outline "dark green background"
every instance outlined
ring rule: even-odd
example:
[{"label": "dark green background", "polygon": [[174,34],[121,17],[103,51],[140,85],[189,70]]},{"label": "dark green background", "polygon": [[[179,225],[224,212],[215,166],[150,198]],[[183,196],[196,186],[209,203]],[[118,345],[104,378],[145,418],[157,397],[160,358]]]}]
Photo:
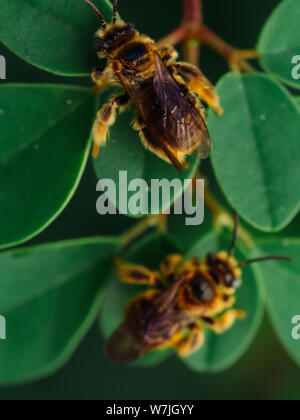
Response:
[{"label": "dark green background", "polygon": [[[17,387],[0,389],[0,399],[185,399],[300,399],[300,370],[289,359],[277,340],[267,318],[255,342],[237,365],[228,371],[217,375],[202,375],[191,372],[174,358],[153,369],[129,368],[111,366],[103,356],[103,343],[95,326],[69,363],[56,375],[33,384]],[[97,195],[95,190],[96,178],[90,161],[78,191],[64,213],[42,234],[29,244],[43,243],[51,241],[93,235],[118,234],[127,229],[134,221],[124,217],[101,217],[96,215],[95,206]],[[203,0],[205,21],[211,27],[232,44],[241,48],[252,48],[256,43],[260,29],[268,16],[280,0],[225,0]],[[134,16],[144,14],[142,30],[153,36],[162,36],[180,22],[180,9],[174,10],[174,2],[181,4],[183,0],[138,0],[120,0],[120,12],[123,17],[139,26]],[[90,84],[88,79],[66,79],[53,76],[25,64],[10,53],[0,43],[0,54],[6,56],[8,82],[44,82]],[[202,69],[214,83],[227,70],[225,62],[213,52],[204,47],[202,52],[201,63]]]}]

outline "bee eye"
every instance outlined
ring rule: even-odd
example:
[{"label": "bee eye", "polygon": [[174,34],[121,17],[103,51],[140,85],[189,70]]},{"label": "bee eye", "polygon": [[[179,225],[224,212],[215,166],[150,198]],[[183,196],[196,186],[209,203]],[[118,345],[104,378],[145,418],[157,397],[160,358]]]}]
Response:
[{"label": "bee eye", "polygon": [[224,280],[225,286],[232,288],[232,287],[237,288],[238,286],[238,281],[234,276],[232,273],[226,273],[224,276]]},{"label": "bee eye", "polygon": [[111,40],[106,40],[102,38],[95,38],[94,43],[94,49],[96,52],[105,51],[109,50],[113,44],[113,41]]}]

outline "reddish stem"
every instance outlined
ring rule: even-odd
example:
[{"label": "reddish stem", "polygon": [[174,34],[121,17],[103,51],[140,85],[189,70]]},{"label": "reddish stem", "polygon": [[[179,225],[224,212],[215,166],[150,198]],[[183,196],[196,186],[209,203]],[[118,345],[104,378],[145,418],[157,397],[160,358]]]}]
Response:
[{"label": "reddish stem", "polygon": [[255,70],[248,62],[249,59],[256,59],[258,56],[256,52],[252,50],[239,50],[233,47],[221,38],[215,33],[207,27],[203,25],[202,0],[184,0],[184,19],[182,25],[170,34],[161,40],[158,44],[160,46],[167,44],[174,45],[183,42],[185,60],[197,66],[199,64],[201,43],[205,43],[215,50],[227,60],[231,69],[237,71],[251,71]]},{"label": "reddish stem", "polygon": [[192,64],[197,65],[199,64],[200,56],[200,43],[197,44],[195,36],[195,32],[202,27],[203,22],[202,9],[202,0],[184,0],[184,24],[188,30],[187,35],[184,40],[184,55],[186,60]]},{"label": "reddish stem", "polygon": [[203,42],[208,45],[215,50],[222,56],[227,60],[231,59],[236,50],[230,45],[222,39],[210,29],[204,26],[202,26],[202,27],[198,29],[198,38]]},{"label": "reddish stem", "polygon": [[185,0],[184,3],[184,21],[185,23],[191,25],[195,25],[198,29],[202,24],[202,0]]},{"label": "reddish stem", "polygon": [[175,45],[183,41],[186,37],[188,32],[186,27],[184,26],[180,26],[180,27],[172,32],[168,35],[162,39],[157,43],[158,46],[162,46],[170,44],[171,45]]}]

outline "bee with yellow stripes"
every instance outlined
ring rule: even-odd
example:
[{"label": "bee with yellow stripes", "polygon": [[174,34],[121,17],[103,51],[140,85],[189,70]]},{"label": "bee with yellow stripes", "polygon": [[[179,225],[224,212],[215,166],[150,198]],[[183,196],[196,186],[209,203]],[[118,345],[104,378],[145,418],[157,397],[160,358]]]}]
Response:
[{"label": "bee with yellow stripes", "polygon": [[114,8],[112,22],[108,25],[100,12],[90,0],[84,0],[92,9],[101,21],[101,29],[96,33],[95,42],[95,49],[99,58],[107,60],[107,66],[103,68],[94,68],[92,78],[100,89],[105,86],[118,86],[123,88],[124,92],[113,99],[101,108],[97,115],[93,131],[94,145],[93,156],[98,157],[100,147],[106,144],[109,129],[115,122],[118,109],[122,110],[128,103],[132,103],[136,110],[136,116],[134,122],[134,128],[139,132],[143,145],[162,159],[172,164],[180,171],[182,167],[189,167],[185,159],[187,155],[196,153],[203,159],[209,156],[211,149],[211,143],[205,120],[205,112],[201,99],[214,108],[218,114],[222,114],[218,97],[212,85],[198,68],[185,62],[178,62],[178,52],[171,46],[158,47],[151,38],[138,32],[133,25],[117,20],[117,0],[114,0]]},{"label": "bee with yellow stripes", "polygon": [[158,271],[152,271],[143,266],[129,264],[118,261],[119,276],[124,283],[132,284],[149,285],[149,290],[137,296],[129,303],[124,322],[115,332],[108,341],[106,348],[106,354],[111,361],[118,363],[128,363],[134,361],[151,352],[173,346],[181,357],[189,356],[203,346],[205,339],[205,326],[217,334],[221,334],[230,329],[236,321],[244,318],[247,314],[242,310],[234,308],[236,300],[235,296],[237,288],[241,286],[242,268],[248,264],[272,259],[290,261],[287,257],[272,257],[260,258],[239,263],[233,256],[236,244],[238,227],[238,218],[236,217],[233,241],[229,252],[209,253],[204,260],[193,258],[185,261],[182,255],[171,255],[166,257],[161,264]]}]

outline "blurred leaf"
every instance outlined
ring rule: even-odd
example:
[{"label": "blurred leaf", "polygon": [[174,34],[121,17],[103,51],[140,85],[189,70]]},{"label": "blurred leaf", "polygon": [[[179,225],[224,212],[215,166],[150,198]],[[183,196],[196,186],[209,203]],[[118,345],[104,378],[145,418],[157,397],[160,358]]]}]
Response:
[{"label": "blurred leaf", "polygon": [[[80,0],[76,1],[72,0],[57,1],[49,0],[2,0],[0,15],[0,40],[10,49],[26,61],[35,66],[59,75],[74,76],[82,76],[90,74],[95,56],[92,46],[95,31],[101,26],[99,21],[93,12]],[[99,7],[107,20],[111,20],[111,3],[107,0],[95,0],[95,4]]]},{"label": "blurred leaf", "polygon": [[176,243],[179,249],[184,253],[187,249],[191,249],[199,240],[199,238],[203,237],[206,233],[210,232],[212,228],[213,220],[212,214],[207,206],[205,208],[205,218],[203,224],[199,225],[191,226],[186,225],[186,215],[176,215],[172,213],[168,218],[168,231]]},{"label": "blurred leaf", "polygon": [[292,329],[297,326],[292,324],[292,321],[295,316],[300,316],[300,262],[299,258],[300,252],[300,239],[285,239],[280,241],[274,239],[269,241],[260,241],[259,245],[264,255],[281,255],[293,258],[293,263],[274,261],[259,265],[263,275],[264,283],[266,288],[269,311],[272,321],[277,333],[283,344],[293,359],[300,365],[300,340],[293,339],[292,334]]},{"label": "blurred leaf", "polygon": [[116,240],[109,238],[97,238],[57,243],[38,247],[21,249],[0,254],[0,313],[6,317],[7,329],[7,340],[1,343],[0,350],[0,383],[15,383],[43,376],[57,369],[68,359],[83,337],[96,317],[103,295],[103,291],[110,266],[110,258],[117,248],[118,244]]},{"label": "blurred leaf", "polygon": [[[259,39],[258,48],[261,64],[266,71],[280,77],[286,83],[296,88],[300,88],[300,77],[296,80],[293,76],[292,71],[300,61],[293,63],[292,61],[293,57],[300,56],[300,51],[299,0],[286,0],[281,2],[274,11],[264,27]],[[300,76],[300,67],[297,73]]]},{"label": "blurred leaf", "polygon": [[[188,159],[190,166],[189,170],[183,170],[181,174],[171,165],[163,161],[155,155],[146,150],[142,144],[137,131],[133,130],[131,123],[133,118],[132,111],[129,110],[124,113],[118,115],[115,125],[111,129],[111,134],[107,145],[101,149],[99,158],[95,159],[94,164],[96,173],[99,180],[108,179],[112,179],[117,187],[117,197],[119,188],[121,188],[122,193],[133,179],[140,179],[145,181],[150,189],[152,180],[169,180],[180,179],[182,185],[184,180],[193,178],[199,163],[198,159],[192,157]],[[178,198],[182,195],[183,189],[183,185],[176,190],[175,195],[171,192],[171,200],[166,200],[163,206],[161,197],[158,209],[162,211],[168,209],[173,203]],[[128,176],[128,184],[125,186],[120,186],[119,175],[120,171],[126,171]],[[112,203],[119,209],[119,203],[113,193],[108,192],[107,195]],[[140,190],[138,186],[135,192],[128,192],[128,198],[127,203],[129,203],[131,198]],[[149,207],[148,214],[152,214],[151,209],[150,191],[146,195],[149,200]],[[128,209],[128,216],[141,217],[145,215],[139,213],[134,215]],[[100,102],[105,103],[104,99]]]},{"label": "blurred leaf", "polygon": [[257,74],[247,74],[243,76],[235,73],[230,73],[221,80],[218,86],[218,90],[225,112],[221,118],[210,112],[209,124],[214,147],[212,156],[213,164],[217,178],[226,196],[231,204],[247,222],[258,229],[269,232],[278,231],[287,226],[299,211],[300,203],[300,151],[298,137],[300,129],[300,112],[290,94],[268,76]]},{"label": "blurred leaf", "polygon": [[[225,334],[218,335],[213,332],[206,329],[205,333],[206,337],[206,341],[203,347],[193,355],[182,359],[184,363],[192,369],[198,372],[219,372],[228,368],[236,362],[245,352],[253,340],[261,323],[263,311],[263,303],[262,292],[257,278],[257,274],[254,266],[247,266],[243,272],[243,286],[237,291],[236,298],[236,303],[234,308],[246,311],[247,315],[246,319],[237,321],[235,325]],[[213,233],[200,240],[197,245],[189,251],[187,257],[205,257],[207,253],[224,250],[228,250],[230,246],[230,242],[225,235],[219,236]],[[246,260],[248,258],[238,245],[235,257],[240,261]]]},{"label": "blurred leaf", "polygon": [[[104,302],[102,306],[100,317],[100,325],[103,335],[106,339],[121,325],[124,320],[127,305],[130,300],[149,288],[142,286],[129,285],[121,282],[115,269],[110,279],[109,285],[106,292]],[[124,255],[123,259],[132,263],[142,264],[152,269],[157,269],[164,257],[164,256],[178,251],[170,241],[166,237],[155,234],[151,235],[140,241],[130,250]],[[135,366],[153,366],[159,363],[170,355],[170,350],[153,352],[133,364]]]},{"label": "blurred leaf", "polygon": [[1,152],[0,165],[0,218],[2,222],[0,234],[0,247],[10,246],[27,240],[38,233],[51,223],[64,208],[67,204],[75,191],[87,160],[90,146],[89,138],[92,119],[94,112],[94,100],[91,90],[67,86],[45,85],[1,85],[0,90],[0,121],[1,129],[0,148]]}]

